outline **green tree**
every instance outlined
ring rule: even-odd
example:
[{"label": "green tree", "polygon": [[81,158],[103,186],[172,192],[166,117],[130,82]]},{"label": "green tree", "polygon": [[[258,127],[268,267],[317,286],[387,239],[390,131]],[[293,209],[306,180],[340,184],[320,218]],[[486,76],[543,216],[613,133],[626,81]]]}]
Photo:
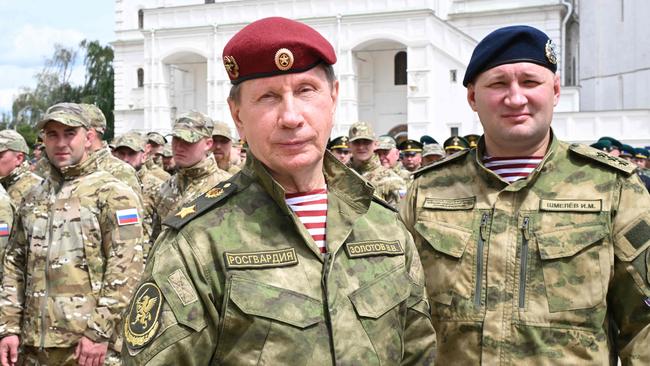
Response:
[{"label": "green tree", "polygon": [[82,89],[82,102],[97,105],[103,112],[107,120],[107,128],[103,138],[109,140],[113,137],[114,125],[114,71],[112,63],[114,56],[113,49],[109,46],[103,46],[97,41],[91,41],[83,40],[80,45],[86,51],[84,62],[86,69],[86,73],[85,84]]}]

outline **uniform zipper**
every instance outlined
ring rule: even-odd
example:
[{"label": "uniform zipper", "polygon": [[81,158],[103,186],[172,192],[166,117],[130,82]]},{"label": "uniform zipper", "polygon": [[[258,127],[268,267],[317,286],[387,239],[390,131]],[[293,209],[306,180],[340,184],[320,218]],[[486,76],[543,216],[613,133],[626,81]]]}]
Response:
[{"label": "uniform zipper", "polygon": [[476,308],[480,308],[481,304],[481,295],[483,275],[483,266],[484,268],[483,257],[484,247],[486,238],[486,234],[487,222],[489,217],[489,213],[483,213],[480,225],[477,247],[476,260],[476,280],[475,289],[474,304]]},{"label": "uniform zipper", "polygon": [[[49,232],[48,245],[46,253],[45,274],[45,292],[41,306],[41,338],[40,347],[42,351],[44,349],[46,328],[46,316],[47,304],[49,297],[49,285],[50,283],[49,278],[50,256],[50,251],[52,246],[53,226],[53,215],[49,215],[48,220],[48,226]],[[51,208],[54,204],[55,200],[51,203]]]},{"label": "uniform zipper", "polygon": [[321,283],[323,294],[324,305],[323,306],[326,325],[328,332],[329,337],[330,349],[332,357],[332,362],[335,366],[336,362],[336,359],[334,347],[334,340],[329,307],[327,279],[328,277],[330,265],[330,260],[331,256],[330,253],[324,253],[324,260],[322,274]]},{"label": "uniform zipper", "polygon": [[529,248],[528,246],[530,237],[529,230],[529,217],[524,217],[523,222],[521,227],[522,233],[522,241],[520,262],[519,285],[519,308],[522,309],[525,307],[525,298],[526,282],[527,268],[528,252]]}]

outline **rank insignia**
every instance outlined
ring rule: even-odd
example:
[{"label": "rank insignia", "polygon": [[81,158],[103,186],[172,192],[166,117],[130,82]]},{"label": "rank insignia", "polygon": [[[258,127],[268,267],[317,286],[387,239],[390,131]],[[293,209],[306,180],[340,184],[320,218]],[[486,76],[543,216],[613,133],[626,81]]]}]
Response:
[{"label": "rank insignia", "polygon": [[285,48],[281,48],[276,52],[275,57],[275,63],[278,68],[283,71],[289,70],[292,66],[294,62],[294,57],[291,51]]},{"label": "rank insignia", "polygon": [[181,218],[182,219],[191,214],[195,213],[196,211],[196,207],[195,205],[191,205],[193,206],[184,207],[178,212],[174,215]]},{"label": "rank insignia", "polygon": [[141,285],[136,292],[131,303],[128,318],[124,320],[124,338],[128,346],[132,348],[140,348],[148,344],[153,338],[159,326],[159,317],[162,307],[162,297],[160,288],[154,283],[148,282]]},{"label": "rank insignia", "polygon": [[545,47],[545,54],[549,62],[553,64],[557,64],[557,56],[555,44],[549,39],[546,44]]},{"label": "rank insignia", "polygon": [[230,77],[234,79],[238,78],[239,74],[239,68],[237,63],[234,57],[232,56],[224,56],[223,59],[223,63],[226,70]]},{"label": "rank insignia", "polygon": [[205,194],[206,199],[207,198],[214,198],[218,197],[223,194],[224,190],[223,189],[218,187],[215,187],[211,189]]}]

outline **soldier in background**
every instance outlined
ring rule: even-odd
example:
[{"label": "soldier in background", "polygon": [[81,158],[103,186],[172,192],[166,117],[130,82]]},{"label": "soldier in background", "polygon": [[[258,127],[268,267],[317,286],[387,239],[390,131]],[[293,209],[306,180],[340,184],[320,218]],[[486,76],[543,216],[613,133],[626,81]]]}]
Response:
[{"label": "soldier in background", "polygon": [[217,163],[220,169],[226,171],[231,175],[235,174],[241,170],[239,167],[231,163],[231,155],[233,138],[229,126],[224,122],[216,121],[213,128],[212,135],[213,144],[212,148],[212,152]]},{"label": "soldier in background", "polygon": [[616,157],[619,157],[623,144],[618,140],[614,138],[606,136],[603,137],[599,138],[600,139],[596,142],[603,142],[606,144],[608,151],[609,154]]},{"label": "soldier in background", "polygon": [[14,224],[15,218],[15,208],[8,194],[0,184],[0,303],[2,300],[2,293],[1,288],[3,273],[3,264],[4,256],[11,230]]},{"label": "soldier in background", "polygon": [[189,112],[178,117],[174,123],[172,134],[172,148],[175,162],[178,169],[176,174],[161,186],[155,198],[154,206],[155,212],[152,239],[153,243],[161,230],[161,221],[171,214],[220,182],[229,178],[231,174],[219,168],[211,151],[213,142],[212,137],[213,122],[208,116],[198,112]]},{"label": "soldier in background", "polygon": [[175,162],[173,158],[173,154],[171,146],[171,143],[166,143],[163,149],[162,154],[163,169],[169,174],[173,176],[175,174],[176,170],[176,166]]},{"label": "soldier in background", "polygon": [[419,169],[421,165],[422,157],[422,150],[423,144],[416,140],[408,139],[401,142],[398,147],[401,153],[402,157],[401,161],[403,166],[407,171],[411,173]]},{"label": "soldier in background", "polygon": [[480,139],[480,135],[474,134],[468,134],[470,135],[466,135],[463,137],[468,143],[469,148],[476,148],[478,145],[478,140]]},{"label": "soldier in background", "polygon": [[435,350],[433,329],[426,314],[428,306],[422,282],[422,270],[412,240],[395,212],[373,194],[373,188],[324,149],[332,128],[339,87],[330,64],[336,62],[333,48],[318,32],[301,23],[278,17],[255,21],[233,36],[224,49],[224,64],[233,84],[228,101],[238,132],[249,141],[250,151],[243,172],[216,186],[169,217],[145,272],[145,278],[133,298],[128,320],[139,318],[136,305],[151,297],[157,300],[145,325],[129,323],[123,328],[127,345],[122,352],[126,365],[254,365],[428,365]]},{"label": "soldier in background", "polygon": [[27,192],[43,180],[31,171],[28,160],[29,149],[25,140],[19,133],[13,130],[2,130],[0,133],[0,182],[10,196],[15,207],[19,207]]},{"label": "soldier in background", "polygon": [[467,87],[467,99],[472,109],[477,112],[484,131],[476,149],[459,152],[417,173],[402,211],[403,219],[414,235],[425,270],[433,320],[438,336],[437,362],[441,364],[484,365],[537,364],[610,365],[610,350],[620,358],[623,364],[650,365],[648,337],[650,333],[650,197],[635,174],[634,164],[580,144],[569,144],[557,139],[550,127],[554,108],[560,98],[560,83],[553,44],[546,34],[529,26],[510,26],[493,31],[478,44],[469,63],[463,84]]},{"label": "soldier in background", "polygon": [[400,151],[397,149],[395,139],[389,135],[383,135],[378,137],[377,146],[375,150],[382,166],[392,170],[406,182],[410,180],[410,172],[406,170],[399,160],[400,156]]},{"label": "soldier in background", "polygon": [[157,132],[148,132],[145,137],[145,161],[143,174],[152,174],[161,180],[165,181],[172,177],[163,168],[161,159],[157,155],[162,152],[167,141],[163,135]]},{"label": "soldier in background", "polygon": [[397,207],[401,198],[405,195],[406,189],[406,182],[396,173],[390,169],[383,167],[380,162],[378,157],[374,152],[377,146],[377,142],[373,131],[370,125],[364,122],[356,122],[350,127],[348,136],[352,154],[352,158],[351,167],[365,179],[372,183],[376,190],[375,194],[379,197],[387,202],[394,207]]},{"label": "soldier in background", "polygon": [[30,190],[17,212],[16,221],[5,257],[0,309],[0,360],[4,366],[18,362],[18,345],[22,342],[21,364],[78,365],[120,364],[118,353],[121,347],[116,328],[129,297],[143,270],[142,250],[143,232],[141,224],[142,210],[139,197],[131,188],[108,173],[97,168],[96,156],[90,155],[88,150],[96,132],[79,108],[57,105],[38,123],[37,128],[44,130],[44,142],[52,170],[43,183]]},{"label": "soldier in background", "polygon": [[469,149],[469,144],[463,137],[457,136],[452,136],[443,142],[443,146],[445,151],[447,155],[451,155],[460,151]]},{"label": "soldier in background", "polygon": [[433,164],[433,163],[442,159],[446,156],[444,149],[440,145],[436,143],[426,144],[423,146],[422,159],[422,167],[424,167]]},{"label": "soldier in background", "polygon": [[349,140],[347,136],[340,136],[331,140],[327,148],[335,157],[345,165],[349,165],[351,157],[350,149],[348,140]]}]

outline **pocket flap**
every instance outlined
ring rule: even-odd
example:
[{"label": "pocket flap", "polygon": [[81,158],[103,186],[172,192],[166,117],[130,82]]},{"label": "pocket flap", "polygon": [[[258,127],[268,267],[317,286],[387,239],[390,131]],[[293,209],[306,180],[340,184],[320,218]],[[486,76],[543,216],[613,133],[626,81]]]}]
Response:
[{"label": "pocket flap", "polygon": [[410,293],[410,281],[404,267],[400,266],[394,270],[381,276],[370,283],[356,290],[348,296],[353,304],[355,309],[359,316],[371,318],[375,319],[380,317],[391,309],[407,299]]},{"label": "pocket flap", "polygon": [[241,311],[249,315],[257,316],[275,320],[301,328],[305,328],[320,322],[323,318],[323,306],[321,301],[291,290],[273,286],[250,279],[238,276],[231,276],[231,280],[230,300],[238,306]]},{"label": "pocket flap", "polygon": [[576,254],[607,236],[609,233],[605,224],[599,223],[586,226],[560,228],[550,232],[543,232],[539,231],[535,233],[539,247],[540,256],[542,260],[547,260],[574,256]]},{"label": "pocket flap", "polygon": [[456,226],[440,222],[422,221],[418,221],[414,227],[417,232],[436,250],[443,253],[456,258],[461,258],[472,235],[472,231]]}]

